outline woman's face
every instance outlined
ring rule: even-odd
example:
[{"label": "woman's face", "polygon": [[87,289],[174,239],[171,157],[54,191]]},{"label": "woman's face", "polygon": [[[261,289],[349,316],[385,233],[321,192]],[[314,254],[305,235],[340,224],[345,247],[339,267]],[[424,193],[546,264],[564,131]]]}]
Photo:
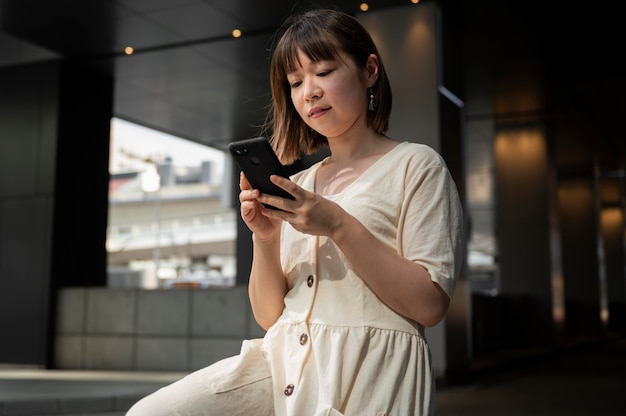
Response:
[{"label": "woman's face", "polygon": [[355,64],[347,55],[341,54],[338,59],[330,61],[321,61],[313,62],[303,53],[299,50],[298,59],[300,65],[295,72],[287,74],[287,80],[290,86],[292,102],[296,110],[307,125],[327,138],[333,138],[341,136],[360,127],[365,128],[367,123],[366,119],[367,103],[367,77],[365,68],[361,69],[356,68]]}]

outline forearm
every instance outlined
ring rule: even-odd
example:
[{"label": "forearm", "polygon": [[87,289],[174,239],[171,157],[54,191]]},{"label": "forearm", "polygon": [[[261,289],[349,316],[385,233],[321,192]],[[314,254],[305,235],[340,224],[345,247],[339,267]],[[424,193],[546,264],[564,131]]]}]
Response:
[{"label": "forearm", "polygon": [[287,284],[285,276],[280,263],[280,241],[278,238],[267,241],[258,241],[253,234],[253,258],[248,288],[249,296],[253,313],[256,321],[262,328],[267,330],[278,318],[282,312],[284,307],[284,298],[287,292]]},{"label": "forearm", "polygon": [[347,215],[345,220],[341,224],[333,233],[331,238],[357,271],[362,279],[385,304],[398,313],[427,327],[433,326],[443,319],[449,304],[449,298],[441,288],[431,280],[430,275],[424,267],[401,256],[381,242],[354,217]]}]

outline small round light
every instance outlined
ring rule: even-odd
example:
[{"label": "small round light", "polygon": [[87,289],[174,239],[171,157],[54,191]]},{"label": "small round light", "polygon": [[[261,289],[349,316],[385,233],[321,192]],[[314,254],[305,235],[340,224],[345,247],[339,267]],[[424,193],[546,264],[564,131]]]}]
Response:
[{"label": "small round light", "polygon": [[237,29],[235,29],[232,31],[232,35],[234,38],[238,38],[241,37],[242,33],[241,30]]},{"label": "small round light", "polygon": [[134,49],[130,46],[128,46],[124,48],[124,53],[127,55],[132,55],[134,53]]},{"label": "small round light", "polygon": [[369,5],[366,3],[361,3],[359,7],[361,11],[365,12],[369,9]]}]

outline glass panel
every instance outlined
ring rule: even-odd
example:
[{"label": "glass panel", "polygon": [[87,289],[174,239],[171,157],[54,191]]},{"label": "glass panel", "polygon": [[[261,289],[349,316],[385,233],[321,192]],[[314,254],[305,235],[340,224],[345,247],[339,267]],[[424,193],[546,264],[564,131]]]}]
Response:
[{"label": "glass panel", "polygon": [[114,118],[111,125],[109,208],[107,238],[108,266],[108,287],[159,288],[233,286],[235,281],[235,264],[236,214],[225,200],[228,194],[224,188],[225,153],[219,150]]}]

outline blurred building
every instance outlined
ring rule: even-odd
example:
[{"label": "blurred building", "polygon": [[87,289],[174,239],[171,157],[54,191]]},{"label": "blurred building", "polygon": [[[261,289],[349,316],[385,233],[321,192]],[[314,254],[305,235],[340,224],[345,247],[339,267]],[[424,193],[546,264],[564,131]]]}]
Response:
[{"label": "blurred building", "polygon": [[145,176],[150,170],[113,175],[110,180],[109,209],[107,236],[108,270],[107,286],[151,289],[169,287],[192,287],[231,286],[235,285],[235,262],[236,214],[225,201],[224,184],[211,180],[211,162],[207,161],[200,166],[176,166],[173,160],[167,159],[162,163],[157,163],[156,176],[158,183],[154,189],[146,189]]}]

